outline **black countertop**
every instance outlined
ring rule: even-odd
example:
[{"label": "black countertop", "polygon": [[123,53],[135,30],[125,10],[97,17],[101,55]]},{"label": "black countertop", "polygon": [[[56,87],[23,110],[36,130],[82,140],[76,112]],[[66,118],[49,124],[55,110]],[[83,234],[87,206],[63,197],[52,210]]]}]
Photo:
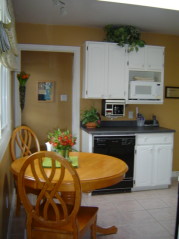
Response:
[{"label": "black countertop", "polygon": [[95,135],[93,134],[103,135],[108,134],[106,135],[123,134],[131,134],[150,133],[174,133],[175,131],[174,129],[170,129],[158,126],[144,126],[140,127],[136,126],[136,121],[109,121],[105,122],[102,122],[100,127],[99,127],[92,129],[87,128],[83,126],[81,126],[82,130],[83,130],[90,134]]}]

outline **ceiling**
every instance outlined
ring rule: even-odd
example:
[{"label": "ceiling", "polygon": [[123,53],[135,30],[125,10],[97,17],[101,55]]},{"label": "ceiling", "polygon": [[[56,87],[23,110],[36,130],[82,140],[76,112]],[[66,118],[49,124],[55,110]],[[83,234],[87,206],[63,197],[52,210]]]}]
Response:
[{"label": "ceiling", "polygon": [[125,4],[103,2],[99,2],[95,0],[62,0],[66,2],[66,6],[67,14],[63,16],[60,14],[60,10],[59,6],[54,5],[53,0],[12,0],[14,7],[16,22],[32,23],[37,24],[64,25],[84,26],[93,27],[103,27],[108,24],[129,25],[135,26],[141,30],[141,31],[157,33],[179,35],[179,11],[167,10],[148,7],[137,6]]}]

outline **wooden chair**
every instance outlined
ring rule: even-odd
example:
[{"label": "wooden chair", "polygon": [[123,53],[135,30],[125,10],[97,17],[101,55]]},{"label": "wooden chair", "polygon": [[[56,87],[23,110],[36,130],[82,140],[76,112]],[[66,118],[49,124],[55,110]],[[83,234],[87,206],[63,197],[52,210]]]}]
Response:
[{"label": "wooden chair", "polygon": [[28,156],[35,152],[40,151],[40,145],[38,139],[36,135],[29,127],[25,126],[20,126],[15,129],[14,130],[12,134],[10,146],[10,149],[12,160],[14,160],[21,157]]},{"label": "wooden chair", "polygon": [[[38,139],[36,135],[29,127],[25,126],[20,126],[13,130],[10,143],[10,151],[12,160],[15,160],[20,157],[23,157],[31,155],[33,152],[40,151],[40,145]],[[20,208],[21,203],[18,194],[17,190],[17,186],[16,177],[15,179],[16,199],[16,214],[18,217]],[[34,190],[30,190],[29,188],[29,193],[37,194],[38,192]]]},{"label": "wooden chair", "polygon": [[[55,152],[41,151],[29,156],[23,165],[18,176],[18,185],[19,195],[26,211],[27,217],[26,225],[27,233],[27,239],[47,239],[51,238],[56,239],[65,238],[63,239],[71,238],[78,239],[85,235],[85,232],[91,228],[91,238],[96,239],[96,224],[98,207],[91,207],[81,206],[81,186],[79,177],[76,171],[67,160]],[[34,184],[40,190],[40,194],[36,199],[35,203],[31,202],[28,197],[25,186],[28,182],[29,179],[26,178],[26,170],[31,171],[34,179]],[[52,165],[50,171],[42,166],[42,162],[45,157],[51,158]],[[63,196],[64,188],[70,191],[68,193],[73,195],[73,199],[68,204],[65,198]],[[70,182],[72,181],[70,188],[64,183],[65,177],[67,181],[70,177]],[[56,162],[61,164],[60,168],[56,167]]]}]

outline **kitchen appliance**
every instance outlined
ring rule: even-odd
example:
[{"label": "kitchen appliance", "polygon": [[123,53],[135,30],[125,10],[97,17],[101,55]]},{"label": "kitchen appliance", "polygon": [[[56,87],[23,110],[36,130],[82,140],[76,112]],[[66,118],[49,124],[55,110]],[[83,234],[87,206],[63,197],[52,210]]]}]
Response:
[{"label": "kitchen appliance", "polygon": [[115,100],[111,99],[113,100],[104,99],[103,101],[102,99],[102,115],[108,117],[113,117],[124,116],[125,114],[125,100]]},{"label": "kitchen appliance", "polygon": [[129,88],[129,99],[132,100],[161,100],[162,98],[162,84],[158,82],[150,81],[141,81],[137,80],[135,81],[130,81]]},{"label": "kitchen appliance", "polygon": [[134,156],[135,136],[133,135],[120,135],[122,136],[116,135],[117,136],[109,135],[103,136],[99,135],[95,135],[94,137],[93,135],[93,152],[96,153],[108,155],[113,156],[122,160],[128,165],[129,169],[126,174],[124,179],[121,182],[106,188],[96,190],[92,192],[92,195],[101,194],[111,193],[126,192],[130,192],[132,187],[133,187],[133,180],[134,160]]}]

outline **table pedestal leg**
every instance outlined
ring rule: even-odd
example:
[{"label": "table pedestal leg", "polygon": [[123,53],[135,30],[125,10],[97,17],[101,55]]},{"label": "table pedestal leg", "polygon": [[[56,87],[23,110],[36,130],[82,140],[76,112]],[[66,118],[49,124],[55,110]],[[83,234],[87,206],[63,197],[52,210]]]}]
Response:
[{"label": "table pedestal leg", "polygon": [[114,226],[103,228],[105,227],[101,227],[97,225],[96,227],[96,231],[97,233],[106,234],[106,235],[109,234],[116,234],[118,229],[116,229],[118,228]]}]

